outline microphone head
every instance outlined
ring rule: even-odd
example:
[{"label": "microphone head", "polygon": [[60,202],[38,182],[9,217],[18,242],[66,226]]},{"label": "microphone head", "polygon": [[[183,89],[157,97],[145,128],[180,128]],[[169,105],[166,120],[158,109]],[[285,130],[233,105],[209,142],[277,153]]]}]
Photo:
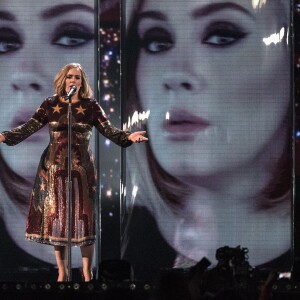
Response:
[{"label": "microphone head", "polygon": [[65,97],[65,99],[71,99],[71,98],[76,91],[77,87],[74,85],[72,86],[71,86],[69,91]]}]

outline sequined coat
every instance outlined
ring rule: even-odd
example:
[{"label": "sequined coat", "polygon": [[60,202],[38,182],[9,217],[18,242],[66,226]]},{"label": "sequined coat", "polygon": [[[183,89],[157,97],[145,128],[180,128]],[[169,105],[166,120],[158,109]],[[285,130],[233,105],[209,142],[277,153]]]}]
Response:
[{"label": "sequined coat", "polygon": [[[37,131],[48,123],[49,125],[50,141],[41,158],[31,196],[26,228],[26,239],[46,244],[66,246],[68,242],[68,198],[67,194],[68,172],[68,126],[67,121],[68,103],[62,102],[56,95],[45,99],[30,120],[24,124],[10,131],[6,131],[2,133],[5,137],[5,143],[10,146],[16,145]],[[130,132],[122,131],[112,126],[98,103],[93,99],[84,99],[72,104],[72,157],[71,161],[72,171],[72,245],[88,245],[95,242],[95,201],[97,200],[96,173],[92,155],[89,146],[93,125],[103,135],[122,147],[127,147],[133,143],[127,139]]]}]

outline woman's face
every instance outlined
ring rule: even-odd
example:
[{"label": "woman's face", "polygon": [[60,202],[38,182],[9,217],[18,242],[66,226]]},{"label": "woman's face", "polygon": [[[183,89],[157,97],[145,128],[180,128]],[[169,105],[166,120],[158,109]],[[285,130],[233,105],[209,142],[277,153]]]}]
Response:
[{"label": "woman's face", "polygon": [[[73,62],[81,63],[88,72],[89,79],[93,81],[94,67],[94,0],[88,0],[76,2],[65,0],[56,0],[49,2],[43,2],[35,0],[26,1],[26,5],[21,5],[19,0],[3,0],[0,5],[0,63],[2,76],[1,81],[1,106],[2,116],[0,122],[0,131],[7,130],[15,127],[28,120],[41,103],[45,97],[53,95],[53,81],[56,74],[66,63]],[[40,155],[49,138],[45,128],[14,148],[2,147],[1,150],[5,160],[13,170],[23,176],[31,179],[35,176],[36,168]]]},{"label": "woman's face", "polygon": [[[28,120],[46,97],[53,95],[53,80],[58,71],[65,65],[72,62],[80,63],[87,71],[88,79],[93,82],[94,72],[94,0],[73,1],[69,0],[54,0],[50,1],[28,0],[24,2],[17,0],[2,0],[0,4],[0,52],[1,84],[0,102],[1,108],[0,131],[12,129]],[[20,144],[12,148],[5,146],[1,146],[1,153],[8,164],[14,171],[32,182],[36,174],[37,166],[42,152],[49,140],[47,126]],[[17,216],[21,212],[15,207],[8,207],[12,204],[4,199],[1,199],[6,206],[3,211],[3,217],[11,236],[19,246],[31,254],[47,261],[53,259],[44,246],[39,247],[25,241],[24,236],[26,215]],[[13,212],[14,222],[11,222]],[[20,222],[15,222],[16,218]]]},{"label": "woman's face", "polygon": [[69,93],[72,87],[75,86],[76,88],[74,95],[78,95],[82,82],[82,76],[81,72],[79,68],[73,68],[69,70],[66,75],[65,86],[65,92],[66,94]]},{"label": "woman's face", "polygon": [[[144,111],[150,110],[150,117],[148,121],[148,130],[151,145],[157,160],[171,174],[190,178],[194,176],[209,176],[237,168],[262,159],[271,159],[278,158],[284,146],[287,126],[283,124],[286,117],[289,104],[289,53],[287,45],[286,24],[278,20],[279,12],[283,13],[277,1],[269,1],[260,8],[253,8],[251,0],[236,0],[230,1],[210,0],[200,1],[190,0],[178,1],[166,0],[162,1],[146,0],[140,12],[138,26],[140,53],[137,69],[137,90]],[[270,37],[277,37],[277,43],[268,44]]]}]

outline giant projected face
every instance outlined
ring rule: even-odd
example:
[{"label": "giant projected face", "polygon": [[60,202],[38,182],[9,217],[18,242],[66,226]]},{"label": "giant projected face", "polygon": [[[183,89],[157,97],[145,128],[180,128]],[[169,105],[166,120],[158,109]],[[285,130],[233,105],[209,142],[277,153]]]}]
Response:
[{"label": "giant projected face", "polygon": [[289,184],[290,178],[288,157],[290,92],[290,56],[288,44],[289,1],[272,0],[268,1],[235,0],[231,1],[210,0],[204,1],[188,0],[177,1],[167,0],[162,1],[146,0],[130,12],[132,1],[127,1],[129,25],[129,43],[136,43],[137,57],[135,74],[136,102],[140,110],[151,112],[147,124],[150,146],[147,153],[135,153],[143,162],[146,156],[149,160],[148,166],[131,172],[131,183],[136,192],[136,203],[147,207],[153,215],[164,238],[177,253],[175,265],[180,266],[198,262],[204,255],[214,262],[216,249],[226,245],[248,247],[250,264],[258,265],[272,260],[287,251],[290,246]]},{"label": "giant projected face", "polygon": [[[0,102],[1,108],[0,131],[11,129],[28,120],[44,99],[53,94],[53,82],[55,74],[66,64],[72,62],[80,63],[87,72],[90,82],[93,82],[94,70],[94,0],[75,1],[61,0],[46,1],[32,0],[23,1],[17,0],[1,0],[0,5],[0,49],[1,87]],[[8,147],[1,147],[1,192],[0,211],[8,232],[13,241],[22,249],[36,257],[54,263],[54,257],[52,248],[25,241],[24,236],[29,197],[30,192],[40,156],[49,138],[46,128],[12,149]]]}]

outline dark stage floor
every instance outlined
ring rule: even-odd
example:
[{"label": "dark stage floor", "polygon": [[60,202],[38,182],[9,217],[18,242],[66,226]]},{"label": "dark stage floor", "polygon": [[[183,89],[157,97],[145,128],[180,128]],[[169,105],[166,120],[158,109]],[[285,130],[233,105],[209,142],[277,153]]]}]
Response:
[{"label": "dark stage floor", "polygon": [[[52,272],[48,274],[50,280],[30,280],[38,274],[28,274],[26,281],[26,274],[8,274],[11,280],[1,280],[0,285],[0,299],[23,299],[92,299],[115,300],[181,300],[228,299],[233,300],[237,299],[246,300],[271,300],[300,299],[300,281],[290,277],[291,273],[280,273],[272,271],[262,270],[258,273],[256,269],[243,274],[233,274],[224,270],[217,270],[217,272],[210,270],[199,273],[189,270],[176,269],[174,270],[164,270],[152,281],[143,281],[127,279],[119,280],[100,278],[87,283],[81,281],[79,270],[73,270],[73,281],[58,283],[53,281],[53,276],[57,276]],[[44,270],[40,270],[40,276],[44,276],[47,272]]]}]

